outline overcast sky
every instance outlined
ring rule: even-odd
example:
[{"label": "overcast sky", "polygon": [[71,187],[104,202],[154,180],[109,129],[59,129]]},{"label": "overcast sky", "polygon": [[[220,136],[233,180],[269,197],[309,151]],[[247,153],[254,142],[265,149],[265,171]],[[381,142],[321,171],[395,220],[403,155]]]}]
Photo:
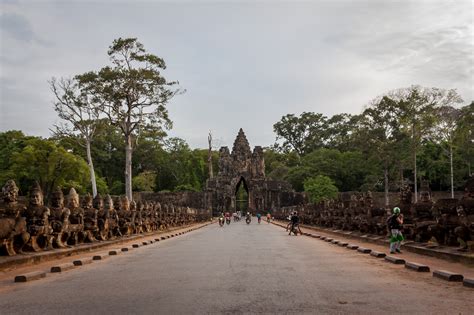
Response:
[{"label": "overcast sky", "polygon": [[106,52],[113,39],[120,37],[137,37],[147,50],[163,58],[167,62],[166,79],[178,81],[187,92],[171,100],[168,107],[174,127],[170,134],[184,139],[194,148],[207,146],[207,133],[210,128],[220,145],[231,146],[240,126],[244,129],[252,147],[256,145],[268,146],[274,142],[273,124],[286,114],[307,111],[319,112],[329,116],[343,112],[357,114],[373,98],[389,90],[416,84],[446,88],[456,88],[466,103],[473,100],[473,1],[333,1],[282,2],[270,1],[185,1],[16,1],[1,0],[0,71],[0,131],[19,129],[30,135],[50,136],[49,128],[58,121],[52,105],[53,97],[47,82],[52,77],[68,77],[91,70],[96,70],[109,63]]}]

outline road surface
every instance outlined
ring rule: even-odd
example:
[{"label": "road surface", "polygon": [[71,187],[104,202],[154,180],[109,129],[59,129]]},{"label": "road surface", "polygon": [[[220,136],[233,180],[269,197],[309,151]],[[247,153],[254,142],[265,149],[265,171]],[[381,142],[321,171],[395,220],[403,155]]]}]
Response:
[{"label": "road surface", "polygon": [[318,240],[303,236],[288,236],[283,229],[266,223],[258,225],[254,219],[249,226],[242,221],[222,228],[215,224],[182,236],[140,248],[124,254],[59,274],[50,275],[44,279],[22,284],[15,284],[0,293],[0,313],[47,314],[227,314],[246,314],[250,313],[271,314],[398,314],[428,313],[471,314],[474,309],[474,291],[456,283],[448,283],[435,278],[431,274],[418,274],[399,265],[392,265],[381,260]]}]

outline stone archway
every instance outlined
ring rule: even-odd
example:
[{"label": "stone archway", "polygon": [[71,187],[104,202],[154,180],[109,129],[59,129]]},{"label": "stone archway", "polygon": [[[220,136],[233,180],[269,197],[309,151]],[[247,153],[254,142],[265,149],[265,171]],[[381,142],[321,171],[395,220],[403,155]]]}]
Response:
[{"label": "stone archway", "polygon": [[249,210],[250,206],[250,193],[248,185],[244,177],[242,176],[241,175],[239,179],[238,177],[237,184],[233,187],[235,187],[234,192],[234,196],[233,196],[235,201],[234,206],[235,204],[234,210],[237,211],[242,211],[240,212],[245,213]]}]

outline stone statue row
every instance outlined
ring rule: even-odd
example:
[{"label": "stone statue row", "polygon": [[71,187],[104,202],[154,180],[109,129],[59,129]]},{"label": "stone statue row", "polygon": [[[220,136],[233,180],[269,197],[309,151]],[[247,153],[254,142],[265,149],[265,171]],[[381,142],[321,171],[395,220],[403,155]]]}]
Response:
[{"label": "stone statue row", "polygon": [[0,248],[2,255],[15,255],[24,251],[38,251],[69,247],[85,242],[93,242],[106,240],[180,226],[204,220],[203,212],[187,207],[176,207],[172,204],[162,204],[152,201],[129,201],[126,196],[113,198],[109,195],[103,197],[98,194],[94,199],[89,195],[84,195],[81,200],[74,188],[70,189],[66,199],[61,189],[56,189],[52,194],[50,207],[44,206],[42,190],[37,183],[31,188],[27,205],[21,204],[18,200],[18,188],[13,180],[9,180],[2,189],[3,201],[0,205]]},{"label": "stone statue row", "polygon": [[[474,241],[474,179],[472,178],[467,182],[463,197],[459,200],[449,198],[433,201],[427,183],[423,183],[420,189],[420,201],[412,203],[412,193],[409,185],[401,188],[399,206],[404,217],[404,234],[408,240],[419,242],[428,242],[434,246],[438,245],[459,246],[459,250],[464,251],[469,249],[468,242]],[[372,194],[369,192],[352,194],[349,201],[333,200],[317,205],[304,205],[284,208],[274,215],[282,220],[293,211],[297,210],[304,224],[316,225],[346,231],[355,231],[365,234],[385,235],[387,231],[387,219],[391,214],[391,208],[374,207]]]}]

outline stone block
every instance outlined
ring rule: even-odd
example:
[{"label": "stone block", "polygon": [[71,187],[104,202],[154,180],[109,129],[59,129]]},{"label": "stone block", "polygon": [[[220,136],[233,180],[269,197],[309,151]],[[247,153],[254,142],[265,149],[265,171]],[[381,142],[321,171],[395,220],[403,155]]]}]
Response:
[{"label": "stone block", "polygon": [[137,248],[141,246],[138,244],[134,244],[133,243],[132,248]]},{"label": "stone block", "polygon": [[15,276],[14,281],[15,282],[26,282],[39,279],[46,277],[46,272],[42,271],[35,271],[37,272],[32,272],[19,275]]},{"label": "stone block", "polygon": [[337,244],[341,241],[337,240],[332,240],[331,243],[333,244]]},{"label": "stone block", "polygon": [[95,255],[91,258],[94,260],[103,260],[109,256],[105,254],[98,254],[96,255]]},{"label": "stone block", "polygon": [[326,236],[321,236],[320,238],[321,240],[325,240],[326,238]]},{"label": "stone block", "polygon": [[352,250],[356,250],[360,247],[357,245],[350,244],[346,246],[348,247],[347,248]]},{"label": "stone block", "polygon": [[92,258],[83,258],[85,259],[75,260],[74,259],[73,264],[76,266],[82,266],[86,264],[89,264],[93,262]]},{"label": "stone block", "polygon": [[159,242],[160,240],[161,239],[157,238],[156,237],[155,242]]},{"label": "stone block", "polygon": [[326,238],[325,240],[326,242],[330,242],[334,239],[330,238]]},{"label": "stone block", "polygon": [[165,240],[167,238],[163,236],[162,235],[161,240]]},{"label": "stone block", "polygon": [[345,247],[349,244],[346,242],[339,242],[339,244],[338,245],[342,247]]},{"label": "stone block", "polygon": [[371,249],[359,247],[357,250],[358,252],[367,254],[371,253],[372,250]]},{"label": "stone block", "polygon": [[50,272],[53,273],[58,273],[75,268],[76,266],[72,263],[65,263],[67,264],[62,264],[51,267]]},{"label": "stone block", "polygon": [[146,245],[145,246],[149,244],[148,242],[144,241],[143,240],[142,245]]},{"label": "stone block", "polygon": [[474,279],[464,278],[463,282],[463,286],[467,287],[474,288]]},{"label": "stone block", "polygon": [[385,260],[394,264],[405,264],[405,260],[394,256],[387,256],[386,255]]},{"label": "stone block", "polygon": [[128,252],[129,250],[129,248],[125,247],[120,249],[122,250],[120,251],[124,252]]},{"label": "stone block", "polygon": [[122,252],[119,250],[110,250],[108,253],[108,255],[112,256],[120,254]]},{"label": "stone block", "polygon": [[419,272],[430,272],[430,270],[429,266],[421,264],[420,264],[413,262],[406,262],[405,264],[405,268]]},{"label": "stone block", "polygon": [[444,270],[436,270],[433,272],[433,276],[447,281],[455,282],[459,282],[463,281],[463,275],[459,274]]},{"label": "stone block", "polygon": [[316,238],[321,238],[321,236],[316,234],[312,234],[311,237]]},{"label": "stone block", "polygon": [[383,258],[387,255],[385,253],[374,251],[373,250],[370,254],[370,255],[375,257],[378,258]]}]

